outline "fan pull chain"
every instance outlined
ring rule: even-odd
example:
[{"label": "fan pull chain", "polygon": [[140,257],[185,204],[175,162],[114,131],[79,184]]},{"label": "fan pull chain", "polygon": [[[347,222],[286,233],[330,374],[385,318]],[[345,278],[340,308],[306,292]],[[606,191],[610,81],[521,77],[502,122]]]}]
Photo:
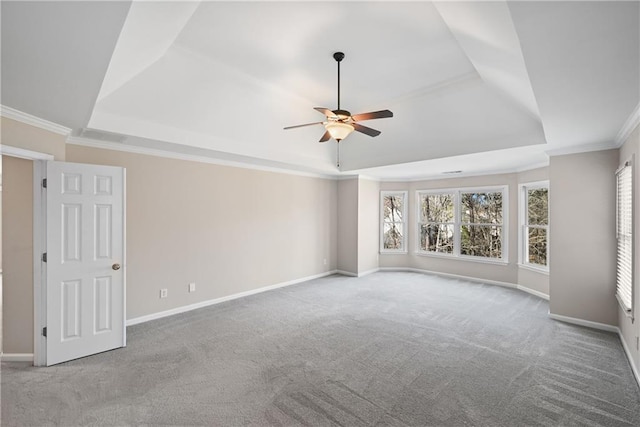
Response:
[{"label": "fan pull chain", "polygon": [[340,165],[340,148],[339,140],[336,145],[337,145],[337,166],[339,169]]}]

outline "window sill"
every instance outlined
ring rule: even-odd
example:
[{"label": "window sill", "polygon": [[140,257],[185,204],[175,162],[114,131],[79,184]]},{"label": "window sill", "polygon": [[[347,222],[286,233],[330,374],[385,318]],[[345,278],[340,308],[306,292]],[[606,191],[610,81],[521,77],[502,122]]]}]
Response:
[{"label": "window sill", "polygon": [[460,261],[467,261],[481,263],[507,266],[508,262],[500,259],[496,259],[476,257],[463,255],[458,255],[438,253],[432,253],[419,251],[415,251],[415,255],[420,256],[446,259]]},{"label": "window sill", "polygon": [[519,263],[517,267],[524,269],[538,273],[543,274],[548,276],[549,275],[549,271],[548,267],[544,268],[545,267],[540,267],[530,264],[523,264]]},{"label": "window sill", "polygon": [[405,255],[409,253],[405,250],[403,251],[397,250],[399,251],[392,251],[387,250],[383,251],[380,251],[379,254],[382,255]]},{"label": "window sill", "polygon": [[633,323],[634,318],[633,313],[633,309],[628,309],[622,301],[618,294],[616,292],[616,300],[617,300],[620,307],[620,308],[627,318],[631,318]]}]

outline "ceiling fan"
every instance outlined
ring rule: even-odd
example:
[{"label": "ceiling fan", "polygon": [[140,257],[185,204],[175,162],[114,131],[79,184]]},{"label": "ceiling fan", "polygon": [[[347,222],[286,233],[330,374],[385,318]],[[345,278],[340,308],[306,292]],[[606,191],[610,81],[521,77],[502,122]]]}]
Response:
[{"label": "ceiling fan", "polygon": [[377,111],[352,115],[349,111],[340,109],[340,63],[346,55],[342,52],[335,52],[332,57],[337,61],[338,71],[338,85],[337,110],[332,110],[322,107],[315,107],[313,108],[327,117],[325,121],[285,127],[284,130],[320,124],[324,125],[326,130],[319,142],[325,142],[332,138],[338,143],[354,131],[360,132],[372,137],[378,136],[381,132],[377,130],[359,124],[360,121],[384,118],[393,117],[393,113],[388,110]]}]

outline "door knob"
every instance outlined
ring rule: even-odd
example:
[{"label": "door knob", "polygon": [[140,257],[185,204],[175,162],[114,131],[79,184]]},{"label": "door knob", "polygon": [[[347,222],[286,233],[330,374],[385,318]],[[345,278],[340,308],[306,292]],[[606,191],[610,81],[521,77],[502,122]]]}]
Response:
[{"label": "door knob", "polygon": [[119,265],[121,264],[116,263],[112,265],[112,269],[115,270],[119,270],[121,266]]}]

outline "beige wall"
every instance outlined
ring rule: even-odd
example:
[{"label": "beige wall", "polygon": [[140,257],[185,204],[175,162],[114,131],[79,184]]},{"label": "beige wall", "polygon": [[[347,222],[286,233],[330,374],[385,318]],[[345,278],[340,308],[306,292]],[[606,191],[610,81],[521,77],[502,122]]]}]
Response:
[{"label": "beige wall", "polygon": [[[336,181],[200,163],[70,145],[67,149],[67,161],[120,166],[127,168],[127,319],[133,318],[258,288],[327,272],[336,268],[337,187]],[[168,288],[168,299],[159,299],[160,288]],[[196,282],[196,293],[187,293],[189,282]]]},{"label": "beige wall", "polygon": [[[2,227],[3,265],[2,284],[3,288],[2,311],[3,322],[2,351],[6,353],[33,353],[33,279],[32,252],[33,248],[32,225],[32,213],[33,197],[32,193],[33,167],[32,161],[3,156]],[[37,152],[54,155],[55,160],[65,160],[65,136],[10,119],[1,116],[0,121],[0,144]]]},{"label": "beige wall", "polygon": [[628,317],[620,307],[618,307],[618,324],[620,328],[624,339],[631,354],[632,362],[637,370],[640,371],[640,352],[638,348],[637,340],[640,335],[640,323],[637,319],[640,313],[640,239],[640,170],[638,167],[638,161],[640,161],[640,126],[637,126],[620,150],[618,164],[621,165],[626,161],[633,158],[634,192],[634,257],[635,261],[634,272],[634,293],[633,310],[636,320],[632,323],[632,318]]},{"label": "beige wall", "polygon": [[2,310],[3,340],[2,351],[6,353],[33,353],[33,214],[33,161],[3,156],[2,161],[3,184],[2,191],[2,204],[5,208],[2,213],[2,227],[3,263]]},{"label": "beige wall", "polygon": [[358,199],[358,273],[362,274],[378,268],[379,241],[380,225],[380,182],[359,178]]},{"label": "beige wall", "polygon": [[37,152],[49,154],[53,155],[55,160],[65,161],[65,146],[66,136],[45,130],[4,117],[0,117],[0,143],[6,145]]},{"label": "beige wall", "polygon": [[357,275],[358,271],[358,196],[359,178],[354,178],[337,181],[338,197],[337,205],[338,213],[337,242],[337,269],[339,270]]},{"label": "beige wall", "polygon": [[615,297],[615,257],[616,249],[615,226],[615,173],[618,163],[618,150],[606,150],[594,152],[551,157],[549,171],[551,185],[550,200],[550,313],[611,325],[618,325],[617,303]]}]

